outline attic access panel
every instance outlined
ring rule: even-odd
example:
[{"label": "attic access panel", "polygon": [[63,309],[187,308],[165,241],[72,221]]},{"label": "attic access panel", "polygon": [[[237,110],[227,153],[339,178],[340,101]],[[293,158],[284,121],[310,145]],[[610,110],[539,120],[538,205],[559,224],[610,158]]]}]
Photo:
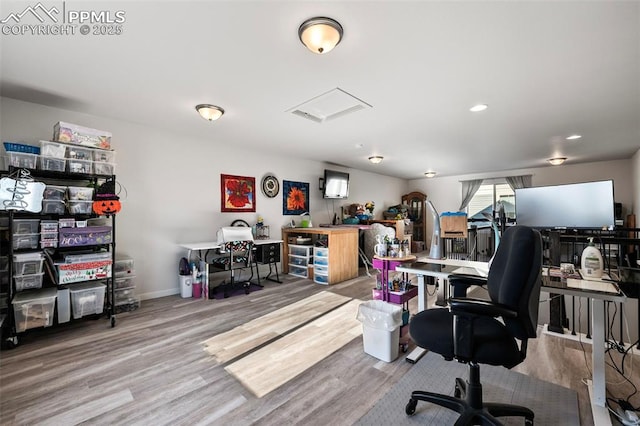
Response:
[{"label": "attic access panel", "polygon": [[292,114],[305,118],[318,123],[322,123],[360,110],[373,107],[371,105],[363,101],[339,88],[335,88],[325,93],[311,99],[288,110]]}]

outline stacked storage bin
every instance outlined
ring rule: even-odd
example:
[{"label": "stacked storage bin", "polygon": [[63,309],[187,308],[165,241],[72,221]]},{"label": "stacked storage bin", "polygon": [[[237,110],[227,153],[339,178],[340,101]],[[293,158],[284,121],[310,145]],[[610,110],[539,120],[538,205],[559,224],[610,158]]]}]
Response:
[{"label": "stacked storage bin", "polygon": [[10,166],[25,168],[35,169],[37,165],[37,161],[40,151],[39,147],[16,143],[8,142],[4,142],[5,150],[7,154],[7,166],[12,165]]},{"label": "stacked storage bin", "polygon": [[68,194],[67,209],[69,213],[74,215],[81,214],[91,214],[93,201],[93,188],[89,187],[78,187],[68,186]]},{"label": "stacked storage bin", "polygon": [[39,241],[39,219],[13,219],[12,231],[13,235],[12,240],[13,250],[27,249],[37,249]]},{"label": "stacked storage bin", "polygon": [[132,258],[128,257],[121,257],[116,259],[114,267],[115,297],[115,309],[116,313],[132,311],[139,308],[140,304],[140,300],[135,293],[135,286],[136,288],[135,277],[134,262]]},{"label": "stacked storage bin", "polygon": [[56,142],[46,141],[40,141],[40,148],[39,169],[46,170],[64,172],[66,168],[66,161],[65,157],[66,149],[65,145]]},{"label": "stacked storage bin", "polygon": [[65,213],[65,202],[66,186],[46,185],[45,189],[43,193],[43,197],[42,214],[56,214],[61,215]]},{"label": "stacked storage bin", "polygon": [[52,220],[41,220],[40,225],[40,248],[56,248],[58,245],[58,221]]}]

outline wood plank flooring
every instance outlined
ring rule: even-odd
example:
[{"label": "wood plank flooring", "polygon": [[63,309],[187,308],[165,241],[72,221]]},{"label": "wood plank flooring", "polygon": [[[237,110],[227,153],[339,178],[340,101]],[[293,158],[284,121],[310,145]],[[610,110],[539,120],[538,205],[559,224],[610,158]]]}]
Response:
[{"label": "wood plank flooring", "polygon": [[[286,424],[323,425],[350,425],[365,414],[404,373],[411,374],[411,366],[402,356],[392,363],[381,362],[364,353],[361,338],[355,338],[294,378],[261,398],[257,397],[224,369],[228,364],[216,362],[204,349],[204,341],[310,296],[326,291],[350,298],[370,300],[374,278],[364,276],[329,287],[285,275],[283,284],[267,283],[263,290],[222,300],[191,300],[175,296],[143,301],[140,310],[119,315],[117,326],[111,329],[106,319],[81,321],[20,335],[21,343],[16,349],[0,352],[0,425],[50,424],[55,425],[281,425]],[[527,360],[517,367],[518,371],[574,389],[578,392],[582,425],[592,424],[587,388],[581,381],[590,375],[590,347],[585,345],[586,354],[579,344],[552,336],[543,335],[530,341]],[[617,398],[631,393],[631,387],[618,376],[608,371],[609,391]],[[632,372],[628,364],[627,371],[638,384],[640,375],[636,358]],[[640,405],[640,397],[636,394],[631,403]],[[417,309],[415,298],[410,307],[414,313]]]}]

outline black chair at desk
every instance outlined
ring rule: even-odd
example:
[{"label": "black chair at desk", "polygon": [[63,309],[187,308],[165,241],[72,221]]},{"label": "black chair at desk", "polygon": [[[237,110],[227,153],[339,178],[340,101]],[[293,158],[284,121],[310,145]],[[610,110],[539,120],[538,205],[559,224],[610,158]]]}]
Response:
[{"label": "black chair at desk", "polygon": [[425,310],[415,315],[410,322],[410,335],[418,346],[440,354],[446,359],[469,364],[469,377],[466,382],[456,377],[454,396],[438,394],[426,391],[413,391],[405,410],[408,415],[414,414],[419,400],[433,403],[461,413],[456,425],[474,424],[479,421],[488,424],[500,424],[495,417],[514,416],[525,417],[526,424],[533,424],[534,413],[529,408],[508,404],[483,402],[479,364],[497,365],[512,368],[526,359],[527,339],[536,337],[539,298],[541,285],[542,243],[540,234],[535,230],[520,225],[506,229],[490,268],[486,283],[490,301],[461,297],[450,298],[448,309],[438,308]]}]

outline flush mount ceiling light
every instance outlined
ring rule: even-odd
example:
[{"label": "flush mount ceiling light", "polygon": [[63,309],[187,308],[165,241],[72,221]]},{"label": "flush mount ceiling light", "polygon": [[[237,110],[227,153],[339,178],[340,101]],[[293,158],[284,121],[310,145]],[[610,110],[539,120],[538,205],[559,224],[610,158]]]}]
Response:
[{"label": "flush mount ceiling light", "polygon": [[374,164],[378,164],[378,163],[382,162],[383,158],[382,156],[372,156],[368,158],[369,161]]},{"label": "flush mount ceiling light", "polygon": [[341,41],[343,34],[343,28],[338,22],[330,18],[324,17],[314,17],[303,22],[300,26],[298,32],[300,40],[308,49],[317,54],[324,54],[329,52]]},{"label": "flush mount ceiling light", "polygon": [[557,157],[547,160],[551,165],[555,165],[554,166],[563,164],[567,159],[566,157]]},{"label": "flush mount ceiling light", "polygon": [[220,118],[224,113],[224,109],[218,106],[213,105],[209,104],[200,104],[195,107],[196,111],[197,110],[201,117],[209,121],[214,121]]},{"label": "flush mount ceiling light", "polygon": [[573,134],[567,137],[566,136],[566,140],[576,140],[582,138],[582,136],[578,134]]},{"label": "flush mount ceiling light", "polygon": [[477,104],[470,108],[470,111],[473,112],[480,112],[486,110],[488,107],[488,105],[484,104]]},{"label": "flush mount ceiling light", "polygon": [[424,173],[425,177],[430,178],[434,177],[436,174],[437,173],[433,171],[429,171]]}]

